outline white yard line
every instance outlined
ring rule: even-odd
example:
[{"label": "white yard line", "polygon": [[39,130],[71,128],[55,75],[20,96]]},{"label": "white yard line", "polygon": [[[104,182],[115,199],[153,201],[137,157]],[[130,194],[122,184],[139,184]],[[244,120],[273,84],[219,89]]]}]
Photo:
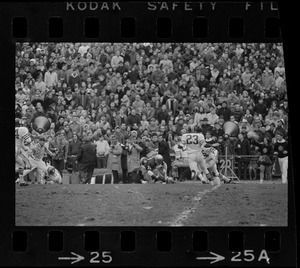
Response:
[{"label": "white yard line", "polygon": [[201,200],[206,194],[211,192],[215,190],[222,185],[216,185],[209,189],[205,189],[204,191],[198,192],[198,194],[193,198],[191,206],[190,206],[184,210],[181,214],[178,215],[174,221],[170,223],[170,226],[184,226],[184,222],[188,219],[191,214],[192,213],[196,210]]}]

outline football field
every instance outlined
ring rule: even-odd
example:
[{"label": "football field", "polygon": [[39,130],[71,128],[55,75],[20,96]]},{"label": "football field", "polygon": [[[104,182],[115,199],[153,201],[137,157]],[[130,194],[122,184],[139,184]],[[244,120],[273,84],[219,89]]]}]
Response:
[{"label": "football field", "polygon": [[246,226],[287,226],[288,204],[288,188],[286,184],[281,184],[280,181],[267,182],[260,184],[256,181],[243,181],[239,183],[223,184],[219,186],[213,186],[209,184],[204,185],[198,182],[187,181],[173,184],[132,184],[56,185],[30,185],[26,187],[16,186],[16,226],[23,226]]}]

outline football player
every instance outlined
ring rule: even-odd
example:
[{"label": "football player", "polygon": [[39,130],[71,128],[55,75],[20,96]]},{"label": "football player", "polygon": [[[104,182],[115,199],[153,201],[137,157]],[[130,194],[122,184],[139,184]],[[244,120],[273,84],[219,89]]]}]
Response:
[{"label": "football player", "polygon": [[218,172],[217,166],[218,158],[218,150],[213,147],[203,147],[202,149],[202,153],[205,159],[206,165],[208,169],[212,175],[214,179],[213,182],[217,183],[215,184],[220,184],[221,180],[222,181],[225,183],[230,183],[231,181],[232,180],[228,178],[222,174]]},{"label": "football player", "polygon": [[[181,138],[183,146],[183,150],[188,154],[188,160],[189,166],[191,170],[191,179],[195,181],[198,177],[200,179],[202,183],[208,183],[206,179],[202,176],[201,171],[203,171],[205,175],[208,180],[211,180],[211,176],[206,166],[205,160],[201,150],[202,148],[205,144],[205,139],[203,134],[201,133],[184,133]],[[199,168],[200,165],[200,170]]]}]

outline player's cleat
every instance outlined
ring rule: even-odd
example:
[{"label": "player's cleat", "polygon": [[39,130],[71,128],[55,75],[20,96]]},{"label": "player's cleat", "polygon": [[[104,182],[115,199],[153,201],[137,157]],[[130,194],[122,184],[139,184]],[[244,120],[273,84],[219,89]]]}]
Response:
[{"label": "player's cleat", "polygon": [[28,186],[29,184],[27,182],[23,181],[24,182],[20,182],[19,185],[22,186]]},{"label": "player's cleat", "polygon": [[191,173],[191,180],[193,180],[193,181],[197,180],[197,174],[195,170],[192,170]]},{"label": "player's cleat", "polygon": [[219,178],[220,176],[220,179],[225,183],[223,184],[227,184],[231,182],[232,182],[232,178],[228,178],[224,175],[220,173]]},{"label": "player's cleat", "polygon": [[174,184],[175,182],[175,180],[171,177],[167,177],[167,181],[166,179],[167,183],[169,183]]},{"label": "player's cleat", "polygon": [[212,181],[212,178],[210,173],[206,173],[208,174],[205,174],[207,179],[210,181]]}]

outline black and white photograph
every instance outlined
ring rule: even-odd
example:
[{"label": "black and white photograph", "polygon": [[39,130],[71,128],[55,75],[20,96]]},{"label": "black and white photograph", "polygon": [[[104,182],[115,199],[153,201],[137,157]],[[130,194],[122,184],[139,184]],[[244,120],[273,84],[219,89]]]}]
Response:
[{"label": "black and white photograph", "polygon": [[289,107],[285,69],[283,43],[86,43],[16,42],[15,48],[15,226],[179,226],[224,227],[236,226],[249,227],[288,227],[288,185],[291,179],[288,175],[289,149]]}]

